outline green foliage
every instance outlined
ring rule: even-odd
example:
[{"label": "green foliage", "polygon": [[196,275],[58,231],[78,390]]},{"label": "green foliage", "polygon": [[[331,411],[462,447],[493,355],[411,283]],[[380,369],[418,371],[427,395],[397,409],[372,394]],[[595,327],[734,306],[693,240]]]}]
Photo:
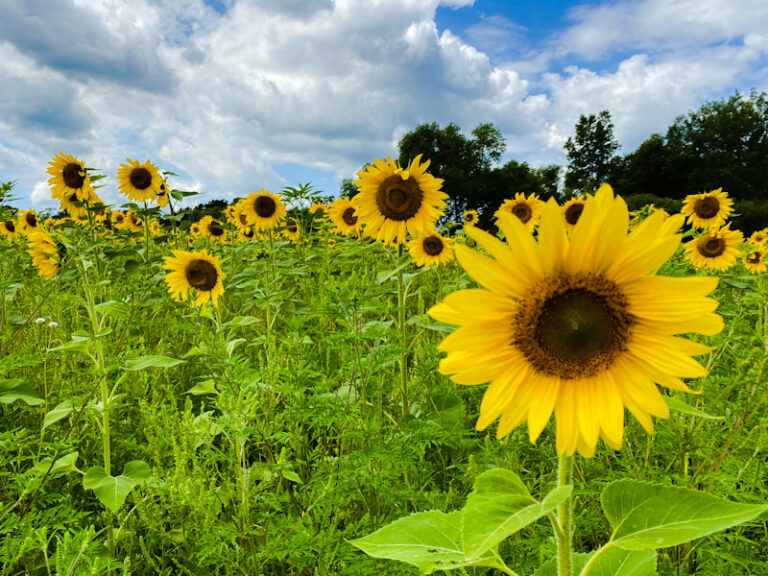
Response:
[{"label": "green foliage", "polygon": [[565,179],[566,194],[576,195],[595,191],[599,185],[608,181],[608,177],[615,161],[615,154],[619,147],[613,133],[613,125],[610,113],[606,110],[602,110],[599,114],[581,115],[575,127],[575,136],[566,140],[565,147],[569,163]]}]

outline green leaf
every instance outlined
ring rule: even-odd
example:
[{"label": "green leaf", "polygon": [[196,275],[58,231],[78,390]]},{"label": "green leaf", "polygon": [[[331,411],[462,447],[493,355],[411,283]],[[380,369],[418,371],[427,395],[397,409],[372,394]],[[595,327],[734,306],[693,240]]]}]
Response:
[{"label": "green leaf", "polygon": [[124,369],[130,371],[137,371],[152,367],[157,368],[171,368],[185,362],[184,360],[180,360],[161,355],[147,355],[129,359],[125,362]]},{"label": "green leaf", "polygon": [[670,410],[679,412],[687,415],[699,417],[705,419],[712,419],[721,420],[725,418],[722,416],[714,416],[694,408],[676,397],[665,396],[664,399]]},{"label": "green leaf", "polygon": [[66,352],[80,352],[84,353],[88,352],[91,345],[91,339],[88,337],[77,336],[73,334],[71,341],[64,343],[53,348],[49,348],[47,352],[57,352],[61,351]]},{"label": "green leaf", "polygon": [[493,549],[502,541],[522,528],[552,511],[571,494],[571,486],[558,487],[549,493],[541,503],[532,497],[519,477],[511,471],[503,469],[494,469],[485,472],[478,477],[463,511],[462,530],[465,554],[470,557],[479,555],[488,550]]},{"label": "green leaf", "polygon": [[53,424],[69,416],[75,408],[74,401],[70,399],[62,402],[52,409],[45,415],[42,427],[44,429]]},{"label": "green leaf", "polygon": [[509,571],[495,551],[488,551],[481,556],[472,558],[465,555],[461,541],[461,523],[462,511],[447,513],[436,511],[428,511],[410,515],[394,522],[365,537],[349,542],[367,554],[374,557],[402,561],[416,566],[422,574],[430,574],[438,570],[447,570],[470,566],[487,566]]},{"label": "green leaf", "polygon": [[207,380],[198,383],[192,388],[185,393],[195,395],[214,394],[219,394],[215,387],[215,380]]},{"label": "green leaf", "polygon": [[108,509],[116,513],[134,487],[150,478],[151,472],[148,464],[142,461],[131,461],[126,464],[122,474],[116,477],[107,475],[103,467],[97,466],[88,469],[83,480],[83,487],[88,490],[93,490],[98,500]]},{"label": "green leaf", "polygon": [[0,403],[9,404],[19,399],[29,405],[38,405],[44,402],[43,398],[39,396],[37,392],[31,384],[20,379],[2,379],[0,382]]},{"label": "green leaf", "polygon": [[231,329],[239,327],[247,326],[258,323],[262,321],[261,319],[253,316],[237,316],[222,324],[222,329]]},{"label": "green leaf", "polygon": [[[588,576],[656,576],[656,552],[652,550],[636,551],[628,551],[613,547],[605,552],[590,569]],[[580,553],[573,554],[573,572],[574,576],[580,575],[587,562],[596,552]],[[548,561],[537,569],[533,576],[557,576],[557,557]]]},{"label": "green leaf", "polygon": [[627,550],[643,550],[673,546],[720,531],[753,519],[768,510],[768,505],[740,504],[684,488],[660,486],[632,480],[621,480],[607,485],[601,496],[603,509],[614,530],[612,540],[615,545]]},{"label": "green leaf", "polygon": [[[76,464],[79,454],[77,451],[68,454],[57,459],[50,471],[50,475],[67,472],[72,472],[77,470]],[[51,464],[52,458],[49,457],[42,460],[35,465],[31,470],[33,473],[41,475],[47,472]]]},{"label": "green leaf", "polygon": [[118,316],[127,316],[130,311],[130,306],[124,302],[114,301],[106,301],[95,305],[95,309],[102,315],[114,314]]}]

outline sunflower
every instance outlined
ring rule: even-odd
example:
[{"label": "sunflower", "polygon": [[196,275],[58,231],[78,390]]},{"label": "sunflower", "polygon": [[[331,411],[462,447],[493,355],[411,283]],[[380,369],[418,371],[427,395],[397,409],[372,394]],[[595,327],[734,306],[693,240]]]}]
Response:
[{"label": "sunflower", "polygon": [[310,214],[314,215],[315,219],[320,218],[326,214],[328,210],[328,206],[323,203],[315,203],[310,206],[309,211]]},{"label": "sunflower", "polygon": [[340,234],[349,236],[354,235],[359,236],[360,226],[356,209],[348,197],[340,197],[332,203],[327,216],[334,226],[332,231]]},{"label": "sunflower", "polygon": [[686,258],[697,268],[708,270],[724,271],[735,264],[739,255],[739,248],[743,241],[743,236],[741,232],[736,230],[732,231],[729,224],[721,228],[712,228],[701,236],[690,241],[685,244]]},{"label": "sunflower", "polygon": [[720,227],[726,220],[732,212],[733,200],[729,198],[727,193],[722,191],[722,187],[707,193],[694,194],[686,196],[681,213],[687,216],[687,221],[691,224],[693,228],[703,229],[713,227]]},{"label": "sunflower", "polygon": [[766,234],[766,230],[759,230],[752,233],[746,243],[754,247],[759,247],[765,245],[768,238],[768,234]]},{"label": "sunflower", "polygon": [[275,195],[261,188],[261,192],[254,192],[244,199],[243,204],[243,210],[247,220],[248,225],[253,227],[257,231],[270,230],[275,228],[282,219],[286,217],[287,212],[280,195]]},{"label": "sunflower", "polygon": [[29,210],[20,212],[17,218],[17,227],[20,233],[26,235],[39,229],[40,225],[40,221],[36,212],[29,207]]},{"label": "sunflower", "polygon": [[479,217],[477,210],[466,210],[463,214],[463,221],[465,226],[473,226],[477,224]]},{"label": "sunflower", "polygon": [[148,160],[143,163],[126,158],[127,164],[121,164],[117,171],[118,187],[119,191],[133,201],[138,202],[147,202],[154,201],[159,203],[162,198],[167,204],[167,187],[163,187],[164,181],[157,168]]},{"label": "sunflower", "polygon": [[766,249],[762,245],[751,249],[743,256],[742,261],[745,267],[749,272],[754,274],[763,273],[766,271]]},{"label": "sunflower", "polygon": [[64,246],[56,242],[47,232],[41,231],[34,231],[29,234],[28,239],[28,251],[32,258],[33,264],[37,267],[39,275],[49,279],[54,277],[59,271],[60,267],[60,263],[65,253]]},{"label": "sunflower", "polygon": [[0,220],[0,234],[5,237],[10,241],[13,241],[17,239],[19,235],[19,230],[16,223],[16,220],[12,218],[9,218],[4,220]]},{"label": "sunflower", "polygon": [[426,171],[431,161],[420,162],[422,154],[418,154],[405,170],[388,156],[386,162],[377,159],[363,172],[358,172],[359,179],[352,181],[361,191],[351,200],[359,220],[359,225],[363,226],[363,234],[388,244],[392,242],[404,244],[407,231],[413,238],[433,231],[437,219],[443,214],[448,196],[440,190],[443,180],[434,177]]},{"label": "sunflower", "polygon": [[572,231],[581,216],[586,202],[586,197],[580,196],[569,200],[562,206],[562,216],[566,230]]},{"label": "sunflower", "polygon": [[164,207],[168,205],[169,201],[169,196],[170,190],[165,180],[161,176],[161,181],[159,186],[157,190],[155,190],[155,201],[160,208]]},{"label": "sunflower", "polygon": [[125,213],[124,222],[124,229],[131,231],[129,232],[139,233],[144,231],[144,220],[138,216],[134,210],[130,210]]},{"label": "sunflower", "polygon": [[200,220],[199,225],[201,235],[218,242],[226,242],[227,233],[222,224],[209,215],[207,215]]},{"label": "sunflower", "polygon": [[419,266],[428,267],[435,265],[444,264],[453,260],[453,251],[451,247],[452,240],[441,237],[437,232],[417,237],[409,243],[409,252],[415,264]]},{"label": "sunflower", "polygon": [[89,176],[84,163],[70,155],[59,152],[49,163],[47,173],[52,176],[48,181],[54,198],[58,199],[65,208],[63,199],[70,204],[74,201],[85,202],[91,199],[92,190]]},{"label": "sunflower", "polygon": [[226,221],[234,226],[238,226],[238,222],[237,218],[238,206],[236,202],[235,204],[231,204],[226,207],[225,212]]},{"label": "sunflower", "polygon": [[125,215],[123,212],[115,210],[111,212],[110,218],[113,228],[118,229],[124,229],[127,225]]},{"label": "sunflower", "polygon": [[200,223],[193,223],[190,227],[189,231],[193,238],[200,238],[202,235],[202,229],[200,225]]},{"label": "sunflower", "polygon": [[533,232],[537,225],[541,214],[541,202],[536,194],[532,194],[526,197],[524,193],[516,193],[514,199],[506,199],[493,215],[497,220],[497,226],[503,213],[513,214],[524,224],[529,231]]},{"label": "sunflower", "polygon": [[162,229],[158,221],[159,220],[152,220],[149,226],[150,233],[155,236],[159,235],[162,233]]},{"label": "sunflower", "polygon": [[254,231],[251,227],[238,227],[237,242],[243,243],[250,242],[256,238]]},{"label": "sunflower", "polygon": [[218,304],[217,300],[224,292],[222,279],[224,275],[218,264],[218,258],[207,254],[204,250],[197,252],[187,252],[180,250],[173,250],[173,256],[167,257],[163,267],[169,271],[164,278],[168,286],[168,291],[176,302],[192,298],[195,305],[201,306],[210,300],[215,308]]},{"label": "sunflower", "polygon": [[301,234],[300,229],[297,223],[292,221],[287,224],[285,228],[282,232],[282,236],[292,242],[295,243],[299,242]]},{"label": "sunflower", "polygon": [[441,361],[439,370],[463,386],[491,382],[482,400],[477,427],[481,431],[501,416],[496,435],[501,438],[527,420],[530,441],[534,443],[555,411],[557,453],[570,455],[577,451],[591,458],[599,437],[614,450],[622,447],[625,406],[650,434],[654,430],[651,416],[668,417],[668,408],[655,384],[690,393],[682,378],[700,378],[708,373],[692,356],[709,352],[711,348],[674,335],[690,333],[714,335],[723,329],[723,321],[715,312],[717,301],[707,297],[717,286],[717,277],[668,277],[651,275],[677,250],[682,236],[676,233],[684,218],[679,215],[664,221],[662,214],[653,214],[628,233],[628,209],[606,184],[589,200],[571,234],[567,236],[559,205],[552,199],[543,207],[537,242],[522,221],[507,212],[500,214],[500,225],[507,239],[507,244],[476,227],[465,230],[489,255],[482,254],[460,245],[455,246],[456,259],[483,288],[457,291],[428,311],[438,321],[460,326],[438,346],[449,354]]}]

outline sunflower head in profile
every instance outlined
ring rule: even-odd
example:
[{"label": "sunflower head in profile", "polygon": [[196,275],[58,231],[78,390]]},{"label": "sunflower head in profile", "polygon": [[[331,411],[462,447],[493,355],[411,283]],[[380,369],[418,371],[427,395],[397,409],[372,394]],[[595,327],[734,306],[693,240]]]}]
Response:
[{"label": "sunflower head in profile", "polygon": [[202,306],[210,300],[214,307],[218,306],[218,298],[224,293],[223,280],[224,275],[218,264],[218,257],[211,256],[204,251],[188,252],[174,249],[173,256],[167,257],[163,267],[169,271],[164,278],[170,294],[175,301],[181,301],[192,300],[195,305]]},{"label": "sunflower head in profile", "polygon": [[481,288],[456,291],[428,311],[433,318],[459,327],[438,346],[448,353],[438,369],[459,384],[476,385],[490,382],[482,400],[477,428],[482,430],[500,417],[496,435],[501,438],[526,421],[531,442],[536,442],[554,411],[557,453],[570,455],[577,451],[587,457],[593,456],[599,437],[611,448],[621,449],[626,407],[650,434],[653,430],[652,416],[668,418],[669,410],[656,384],[676,390],[691,392],[682,379],[703,377],[708,371],[692,357],[709,352],[711,348],[676,335],[692,333],[715,335],[723,329],[723,320],[714,312],[719,303],[708,296],[717,286],[717,277],[668,277],[651,275],[680,247],[682,215],[665,219],[654,213],[628,233],[629,214],[625,203],[605,184],[585,203],[583,213],[571,233],[567,235],[560,207],[552,198],[543,207],[537,240],[521,220],[507,211],[499,216],[506,243],[476,227],[465,230],[484,250],[484,254],[458,244],[454,248],[458,261]]},{"label": "sunflower head in profile", "polygon": [[238,203],[228,205],[225,209],[225,213],[226,221],[230,224],[237,227],[239,226],[237,217],[238,207]]},{"label": "sunflower head in profile", "polygon": [[315,203],[311,205],[309,209],[309,213],[313,215],[315,219],[322,218],[328,211],[328,206],[320,201],[319,203]]},{"label": "sunflower head in profile", "polygon": [[532,194],[528,196],[522,193],[517,193],[514,198],[505,200],[494,214],[498,224],[501,219],[501,215],[505,213],[511,214],[520,220],[526,227],[529,231],[533,232],[537,226],[541,211],[541,202],[536,194]]},{"label": "sunflower head in profile", "polygon": [[152,220],[149,226],[149,230],[152,235],[156,236],[161,234],[162,232],[162,228],[158,220],[154,219],[155,220]]},{"label": "sunflower head in profile", "polygon": [[579,197],[570,199],[563,205],[561,210],[566,230],[572,231],[582,214],[586,201],[586,197],[580,195]]},{"label": "sunflower head in profile", "polygon": [[720,228],[712,228],[684,245],[686,252],[685,256],[697,269],[723,271],[734,265],[740,255],[739,248],[744,240],[741,232],[737,230],[730,230],[730,224]]},{"label": "sunflower head in profile", "polygon": [[32,258],[33,264],[38,269],[38,275],[48,279],[53,278],[59,272],[61,263],[66,252],[63,244],[56,242],[51,235],[44,231],[40,230],[29,233],[28,237],[28,251]]},{"label": "sunflower head in profile", "polygon": [[260,192],[255,192],[246,197],[243,201],[243,211],[247,220],[247,225],[253,227],[257,232],[262,231],[271,230],[277,227],[281,220],[285,218],[287,214],[285,206],[281,199],[281,196],[273,194],[261,188]]},{"label": "sunflower head in profile", "polygon": [[241,243],[249,242],[257,238],[253,228],[249,227],[239,227],[237,235],[237,241]]},{"label": "sunflower head in profile", "polygon": [[125,215],[123,212],[117,210],[113,210],[110,215],[111,224],[114,229],[122,229],[126,226]]},{"label": "sunflower head in profile", "polygon": [[199,223],[199,227],[201,232],[201,235],[217,242],[225,242],[227,237],[227,232],[223,225],[212,217],[209,215],[202,218]]},{"label": "sunflower head in profile", "polygon": [[90,179],[84,163],[73,156],[59,152],[49,163],[47,173],[52,176],[48,181],[54,198],[60,200],[64,208],[64,203],[78,202],[82,203],[90,200],[92,191]]},{"label": "sunflower head in profile", "polygon": [[296,243],[300,242],[301,236],[301,231],[299,226],[296,221],[291,220],[286,223],[285,227],[282,231],[282,236],[287,239],[291,242]]},{"label": "sunflower head in profile", "polygon": [[463,214],[463,222],[464,226],[475,226],[479,219],[479,213],[475,210],[466,210]]},{"label": "sunflower head in profile", "polygon": [[364,235],[387,244],[394,242],[399,245],[405,243],[406,233],[414,237],[433,231],[438,218],[443,215],[448,196],[440,190],[443,180],[434,177],[426,171],[431,161],[420,162],[422,154],[418,154],[407,168],[402,168],[389,157],[384,161],[375,158],[373,166],[368,166],[365,171],[356,173],[360,177],[352,182],[359,187],[359,193],[353,197],[352,203]]},{"label": "sunflower head in profile", "polygon": [[424,267],[430,267],[434,265],[444,264],[453,260],[452,240],[443,237],[436,233],[432,233],[419,236],[408,243],[410,256],[416,265]]},{"label": "sunflower head in profile", "polygon": [[10,241],[16,240],[19,236],[19,229],[15,218],[8,217],[4,219],[0,219],[0,235],[1,235]]},{"label": "sunflower head in profile", "polygon": [[340,197],[333,202],[330,207],[328,213],[328,219],[333,225],[332,231],[339,234],[349,236],[358,236],[360,232],[360,225],[356,209],[348,197]]},{"label": "sunflower head in profile", "polygon": [[765,246],[761,245],[757,247],[752,247],[743,255],[742,262],[744,266],[750,273],[757,274],[764,273],[766,270],[766,250]]},{"label": "sunflower head in profile", "polygon": [[161,181],[159,187],[155,192],[155,196],[154,200],[159,207],[166,207],[169,203],[169,199],[170,189],[167,184],[164,178],[161,177]]},{"label": "sunflower head in profile", "polygon": [[20,211],[17,217],[16,225],[20,233],[24,235],[28,235],[32,232],[36,231],[41,228],[41,223],[36,212],[30,208],[26,211]]},{"label": "sunflower head in profile", "polygon": [[124,224],[123,228],[131,232],[136,233],[140,233],[144,231],[144,221],[134,210],[130,210],[125,213],[124,220]]},{"label": "sunflower head in profile", "polygon": [[148,160],[143,163],[126,158],[127,164],[121,164],[117,171],[118,187],[119,191],[134,202],[158,202],[163,199],[167,205],[167,187],[157,168]]},{"label": "sunflower head in profile", "polygon": [[686,196],[681,213],[687,216],[687,221],[691,224],[693,228],[702,229],[722,226],[730,215],[732,211],[733,201],[721,188],[705,193],[695,194]]}]

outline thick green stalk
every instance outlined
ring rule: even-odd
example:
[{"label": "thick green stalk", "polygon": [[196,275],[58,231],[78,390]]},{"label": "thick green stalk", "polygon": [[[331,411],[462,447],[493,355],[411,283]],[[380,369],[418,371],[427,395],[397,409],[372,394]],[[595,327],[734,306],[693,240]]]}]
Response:
[{"label": "thick green stalk", "polygon": [[405,318],[406,316],[405,301],[406,297],[403,273],[400,263],[403,253],[403,246],[401,243],[398,247],[397,271],[398,287],[398,327],[400,335],[400,343],[403,350],[401,354],[400,362],[401,391],[403,407],[403,415],[405,416],[408,411],[408,376],[407,372],[408,350]]},{"label": "thick green stalk", "polygon": [[[558,522],[561,530],[556,533],[557,539],[558,576],[572,576],[572,557],[571,534],[571,495],[558,506]],[[558,486],[565,486],[571,484],[573,465],[573,456],[561,455],[559,458],[558,481]]]}]

